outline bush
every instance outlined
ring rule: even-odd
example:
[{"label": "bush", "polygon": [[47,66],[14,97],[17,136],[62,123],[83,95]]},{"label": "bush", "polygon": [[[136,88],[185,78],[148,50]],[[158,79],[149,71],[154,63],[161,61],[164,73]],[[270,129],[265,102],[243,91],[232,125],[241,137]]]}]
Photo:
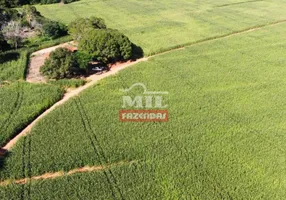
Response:
[{"label": "bush", "polygon": [[59,48],[50,54],[50,58],[46,60],[44,65],[40,70],[43,75],[46,76],[51,79],[55,79],[70,78],[73,74],[73,73],[77,68],[77,64],[72,52],[64,48]]},{"label": "bush", "polygon": [[67,35],[67,27],[63,24],[58,22],[52,21],[50,21],[48,22],[43,25],[43,29],[44,35],[53,39],[63,36]]},{"label": "bush", "polygon": [[100,61],[105,63],[112,62],[129,59],[132,55],[132,44],[128,38],[117,30],[113,30],[107,29],[105,30],[90,30],[84,34],[82,38],[79,43],[79,50],[91,55],[95,60]]}]

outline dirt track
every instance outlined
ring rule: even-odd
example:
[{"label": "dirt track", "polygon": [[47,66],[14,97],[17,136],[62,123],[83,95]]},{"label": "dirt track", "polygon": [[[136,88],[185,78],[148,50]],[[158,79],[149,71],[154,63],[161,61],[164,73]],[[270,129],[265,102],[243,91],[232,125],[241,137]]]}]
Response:
[{"label": "dirt track", "polygon": [[79,173],[83,173],[99,171],[110,169],[112,167],[120,166],[123,165],[132,164],[136,162],[137,161],[131,161],[129,162],[125,161],[107,165],[95,166],[87,166],[79,168],[73,169],[67,172],[59,171],[60,172],[47,173],[37,176],[15,180],[5,180],[1,182],[0,181],[0,186],[6,186],[10,184],[26,184],[30,181],[35,181],[39,180],[52,179],[58,178],[64,176],[68,176]]}]

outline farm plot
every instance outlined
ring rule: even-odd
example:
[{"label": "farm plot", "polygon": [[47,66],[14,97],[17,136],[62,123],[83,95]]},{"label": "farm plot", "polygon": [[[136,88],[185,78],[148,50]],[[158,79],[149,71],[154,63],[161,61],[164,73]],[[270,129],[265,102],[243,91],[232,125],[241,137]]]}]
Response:
[{"label": "farm plot", "polygon": [[[106,79],[54,111],[37,124],[30,135],[19,142],[5,162],[1,172],[1,179],[30,177],[48,172],[67,171],[78,167],[100,165],[136,160],[147,165],[147,170],[138,171],[126,166],[115,168],[110,171],[117,181],[113,182],[113,187],[108,190],[109,176],[101,172],[87,175],[82,174],[55,180],[32,183],[30,188],[36,200],[41,194],[40,190],[45,194],[50,194],[47,198],[59,199],[65,192],[60,190],[58,197],[53,196],[53,192],[60,185],[68,190],[74,189],[75,185],[88,181],[85,187],[79,187],[73,194],[75,199],[82,195],[91,195],[99,198],[108,199],[116,187],[116,194],[122,195],[127,199],[132,199],[138,191],[139,196],[163,199],[176,199],[189,196],[199,199],[283,199],[285,195],[285,141],[286,93],[285,84],[286,42],[282,39],[286,29],[285,23],[259,30],[214,41],[210,41],[194,45],[183,50],[172,52],[155,57],[146,62],[125,70],[115,76]],[[168,91],[168,109],[171,117],[168,123],[121,123],[117,115],[122,108],[122,89],[128,88],[135,83],[144,83],[150,91]],[[6,197],[13,188],[21,189],[21,186],[11,185],[0,189]],[[133,95],[142,94],[141,89],[132,91]],[[97,185],[98,178],[89,179],[94,175],[103,181]],[[126,183],[124,176],[129,176]]]},{"label": "farm plot", "polygon": [[61,21],[67,24],[79,17],[88,17],[93,15],[104,18],[108,27],[118,29],[128,36],[135,44],[143,48],[146,55],[155,53],[208,38],[215,37],[270,23],[286,20],[286,12],[285,14],[286,4],[281,0],[248,1],[234,0],[225,0],[213,1],[207,0],[199,1],[179,0],[175,1],[171,0],[155,0],[151,1],[129,0],[110,0],[106,1],[96,0],[82,0],[71,4],[61,5],[56,4],[52,5],[40,5],[36,7],[45,17]]},{"label": "farm plot", "polygon": [[39,84],[35,85],[23,82],[14,82],[14,83],[0,87],[0,100],[1,104],[0,109],[0,143],[1,147],[4,144],[33,120],[37,116],[44,110],[51,106],[61,98],[63,94],[63,90],[58,87],[53,86],[49,85],[41,85]]}]

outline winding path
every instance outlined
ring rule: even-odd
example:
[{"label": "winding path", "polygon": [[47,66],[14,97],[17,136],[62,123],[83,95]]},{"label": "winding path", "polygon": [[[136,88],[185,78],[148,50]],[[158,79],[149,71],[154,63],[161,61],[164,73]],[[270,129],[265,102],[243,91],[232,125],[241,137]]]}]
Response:
[{"label": "winding path", "polygon": [[[103,74],[99,75],[93,75],[87,78],[90,82],[89,82],[85,85],[74,90],[67,92],[62,99],[55,104],[43,113],[37,118],[21,132],[15,137],[6,144],[2,149],[9,151],[17,142],[20,138],[27,135],[31,130],[34,125],[45,116],[55,109],[55,108],[69,100],[69,99],[78,95],[83,91],[90,87],[100,80],[111,75],[113,75],[122,70],[128,67],[141,62],[146,61],[150,58],[171,52],[183,49],[186,47],[204,43],[206,42],[213,41],[234,36],[237,35],[259,30],[265,27],[272,26],[284,23],[286,23],[286,20],[282,20],[274,22],[273,22],[262,25],[260,25],[237,31],[227,34],[212,37],[201,40],[187,44],[156,54],[155,54],[151,56],[139,59],[133,62],[130,61],[125,63],[119,64],[114,67],[109,71]],[[61,45],[54,47],[53,47],[36,52],[38,53],[42,53],[48,51],[46,50],[54,49],[60,46]]]}]

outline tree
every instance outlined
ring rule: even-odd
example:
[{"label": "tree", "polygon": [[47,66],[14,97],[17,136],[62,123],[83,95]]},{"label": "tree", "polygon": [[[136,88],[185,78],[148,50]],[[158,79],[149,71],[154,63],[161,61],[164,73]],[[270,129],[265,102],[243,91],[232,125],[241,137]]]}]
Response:
[{"label": "tree", "polygon": [[0,28],[4,25],[8,23],[10,21],[14,19],[18,18],[18,11],[13,9],[9,9],[4,7],[0,7]]},{"label": "tree", "polygon": [[75,39],[73,40],[79,41],[86,32],[91,29],[106,29],[106,27],[105,23],[103,19],[94,17],[89,17],[91,18],[80,18],[70,23],[69,28],[69,34]]},{"label": "tree", "polygon": [[40,70],[41,73],[49,78],[53,79],[57,79],[68,78],[72,76],[74,71],[77,69],[77,65],[75,57],[74,58],[73,53],[68,50],[64,48],[59,48],[50,54],[50,58],[46,60],[44,65]]},{"label": "tree", "polygon": [[32,22],[36,20],[38,19],[36,18],[42,17],[40,13],[38,12],[34,6],[28,5],[24,5],[26,6],[23,6],[22,12],[22,16],[25,21],[30,25],[31,28],[32,26]]},{"label": "tree", "polygon": [[17,21],[11,21],[5,26],[4,27],[2,31],[5,39],[7,40],[8,44],[12,45],[13,46],[17,49],[19,45],[20,45],[22,41],[25,37],[24,30],[25,32],[25,27],[22,27],[21,23]]},{"label": "tree", "polygon": [[86,53],[78,51],[78,52],[75,53],[76,62],[77,62],[79,68],[84,70],[86,73],[88,70],[89,62],[92,61],[92,56]]},{"label": "tree", "polygon": [[79,50],[91,55],[96,60],[106,63],[111,62],[115,62],[121,60],[125,60],[129,59],[132,55],[132,44],[128,38],[124,35],[118,31],[116,30],[104,29],[106,30],[90,30],[83,35],[82,38],[79,43]]},{"label": "tree", "polygon": [[67,35],[67,27],[63,24],[58,22],[52,21],[48,21],[50,22],[45,23],[42,28],[43,28],[44,35],[45,35],[54,39],[62,36]]}]

